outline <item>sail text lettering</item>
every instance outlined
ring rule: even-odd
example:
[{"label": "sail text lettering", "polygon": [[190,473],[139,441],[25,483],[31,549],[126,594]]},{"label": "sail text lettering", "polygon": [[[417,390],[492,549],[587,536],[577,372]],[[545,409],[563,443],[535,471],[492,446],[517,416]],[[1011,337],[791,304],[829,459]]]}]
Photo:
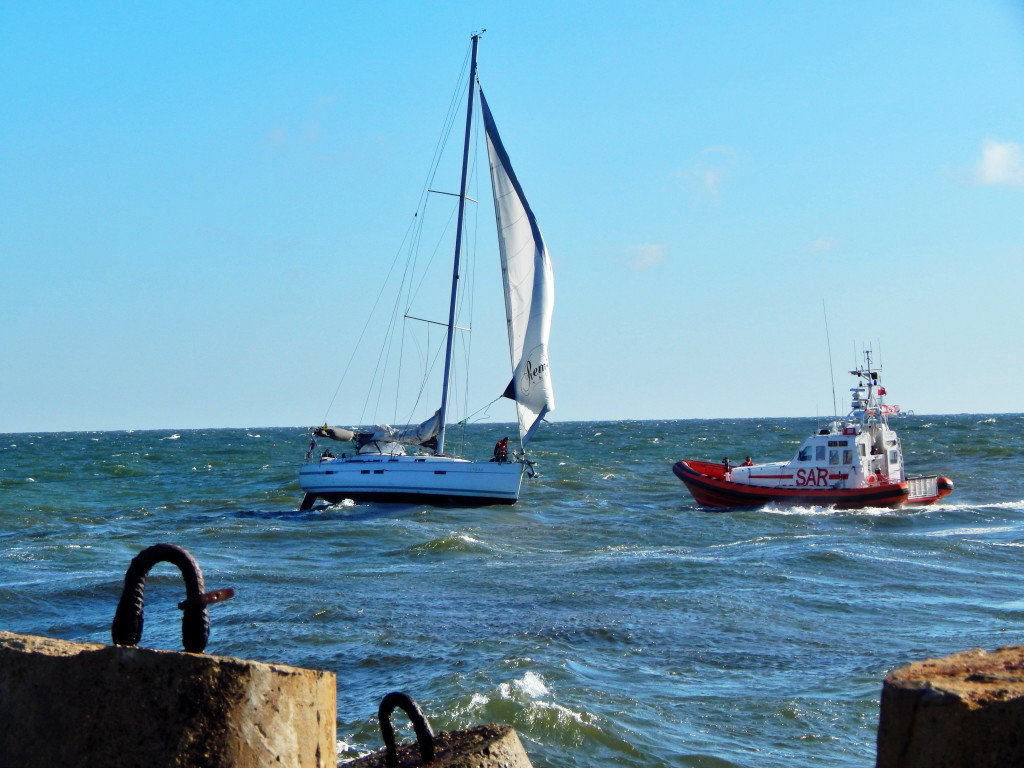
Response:
[{"label": "sail text lettering", "polygon": [[546,362],[535,366],[530,360],[525,361],[523,374],[525,381],[525,385],[524,389],[528,392],[536,380],[542,377],[548,367]]}]

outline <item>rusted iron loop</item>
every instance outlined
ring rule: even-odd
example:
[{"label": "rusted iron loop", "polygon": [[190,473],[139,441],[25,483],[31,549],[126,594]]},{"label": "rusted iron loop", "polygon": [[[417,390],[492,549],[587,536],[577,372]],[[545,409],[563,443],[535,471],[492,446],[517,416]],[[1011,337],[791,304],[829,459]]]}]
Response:
[{"label": "rusted iron loop", "polygon": [[401,708],[408,716],[413,726],[423,762],[428,763],[434,760],[434,738],[432,730],[421,709],[411,697],[402,692],[391,692],[384,697],[379,707],[378,716],[386,751],[385,764],[386,768],[397,768],[398,762],[395,734],[391,719],[394,709]]},{"label": "rusted iron loop", "polygon": [[206,605],[228,598],[223,594],[215,599],[209,599],[214,594],[226,592],[221,589],[206,595],[202,573],[195,559],[184,549],[176,545],[163,543],[148,547],[133,559],[126,573],[123,591],[117,607],[111,629],[112,640],[115,644],[134,646],[141,640],[144,622],[143,610],[145,584],[150,569],[159,562],[170,562],[179,568],[185,581],[187,599],[178,606],[183,610],[182,627],[183,650],[199,654],[205,649],[209,634],[209,617]]}]

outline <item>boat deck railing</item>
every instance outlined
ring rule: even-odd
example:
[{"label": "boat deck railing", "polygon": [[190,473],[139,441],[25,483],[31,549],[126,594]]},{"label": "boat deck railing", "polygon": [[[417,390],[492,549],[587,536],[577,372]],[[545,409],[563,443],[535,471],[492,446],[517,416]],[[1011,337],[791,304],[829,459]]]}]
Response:
[{"label": "boat deck railing", "polygon": [[909,494],[908,500],[912,501],[917,498],[933,498],[938,495],[938,476],[922,476],[907,479]]}]

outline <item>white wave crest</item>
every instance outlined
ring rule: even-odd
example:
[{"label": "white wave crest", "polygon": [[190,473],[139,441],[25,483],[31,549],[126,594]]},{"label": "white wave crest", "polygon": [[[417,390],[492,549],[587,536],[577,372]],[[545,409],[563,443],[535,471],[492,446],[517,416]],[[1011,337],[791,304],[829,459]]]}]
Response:
[{"label": "white wave crest", "polygon": [[551,692],[542,677],[529,670],[523,677],[507,683],[501,683],[498,687],[499,697],[517,703],[523,707],[528,718],[532,721],[537,719],[546,720],[553,716],[553,722],[563,722],[571,721],[582,724],[588,723],[590,719],[585,713],[578,712],[555,702],[551,697]]}]

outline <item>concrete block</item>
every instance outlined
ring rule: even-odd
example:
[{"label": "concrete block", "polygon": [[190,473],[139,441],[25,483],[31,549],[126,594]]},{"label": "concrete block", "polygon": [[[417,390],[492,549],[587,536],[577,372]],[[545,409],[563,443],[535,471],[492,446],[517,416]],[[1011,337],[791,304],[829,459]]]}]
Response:
[{"label": "concrete block", "polygon": [[[514,729],[509,725],[487,724],[461,731],[441,732],[434,737],[435,759],[429,763],[430,768],[531,768],[531,763]],[[396,754],[399,768],[412,768],[424,765],[417,743],[411,742],[397,746]],[[386,751],[382,750],[343,764],[344,768],[385,768]]]},{"label": "concrete block", "polygon": [[336,677],[331,673],[224,657],[121,646],[86,644],[0,632],[0,751],[4,766],[105,766],[247,768],[278,766],[285,768],[322,768],[336,765]]},{"label": "concrete block", "polygon": [[883,683],[877,744],[876,768],[991,768],[1024,764],[1024,646],[1010,646],[987,652],[976,649],[941,658],[912,663],[891,673]]}]

